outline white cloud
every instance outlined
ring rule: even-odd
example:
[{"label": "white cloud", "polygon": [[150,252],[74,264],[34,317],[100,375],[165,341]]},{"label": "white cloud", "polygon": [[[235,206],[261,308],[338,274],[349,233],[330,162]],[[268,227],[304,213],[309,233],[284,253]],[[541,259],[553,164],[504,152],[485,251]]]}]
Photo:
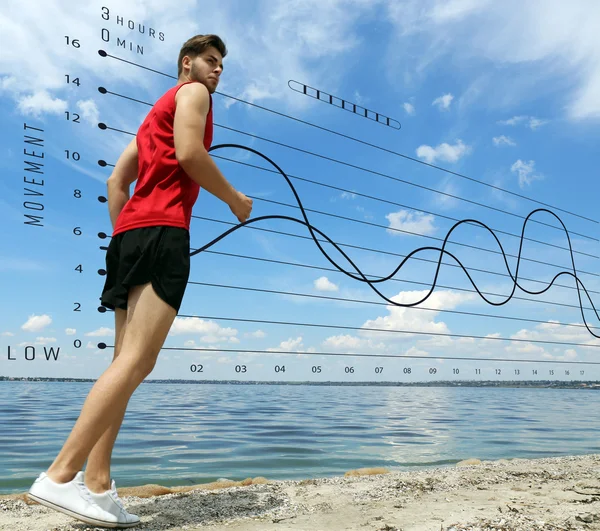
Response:
[{"label": "white cloud", "polygon": [[99,337],[114,336],[115,332],[115,330],[107,327],[102,327],[94,331],[86,333],[85,336],[95,337]]},{"label": "white cloud", "polygon": [[75,335],[76,333],[76,329],[72,328],[66,328],[65,330],[65,334],[69,336]]},{"label": "white cloud", "polygon": [[319,291],[325,291],[334,292],[339,290],[339,287],[328,279],[327,277],[323,276],[314,281],[314,287]]},{"label": "white cloud", "polygon": [[15,336],[15,334],[10,332],[2,332],[4,333],[0,334],[1,336],[6,337],[11,337]]},{"label": "white cloud", "polygon": [[507,145],[512,146],[516,146],[516,144],[511,138],[504,135],[502,135],[497,137],[493,137],[493,142],[496,146]]},{"label": "white cloud", "polygon": [[35,343],[37,345],[45,345],[51,343],[56,343],[57,339],[53,337],[37,337]]},{"label": "white cloud", "polygon": [[[282,351],[288,351],[300,353],[313,353],[317,350],[313,347],[305,348],[303,343],[303,339],[301,336],[296,338],[290,338],[287,340],[281,342],[278,347],[265,349],[269,352]],[[306,357],[303,355],[299,357]]]},{"label": "white cloud", "polygon": [[[227,90],[223,91],[250,101],[283,100],[288,105],[299,108],[321,105],[312,98],[304,97],[289,89],[287,84],[290,79],[316,87],[335,95],[343,73],[343,69],[331,68],[332,62],[359,47],[363,43],[355,25],[368,17],[373,7],[371,0],[289,0],[285,2],[263,1],[248,3],[248,8],[241,8],[240,2],[226,3],[209,2],[203,6],[211,15],[211,32],[223,35],[229,50],[224,78]],[[365,99],[355,92],[353,96],[357,104],[364,103]],[[319,86],[315,80],[327,79],[327,86]],[[264,51],[260,54],[254,53],[257,48]]]},{"label": "white cloud", "polygon": [[86,120],[91,126],[96,126],[100,120],[99,115],[100,117],[99,111],[94,100],[91,99],[87,100],[81,100],[77,102],[77,106],[81,113],[82,118]]},{"label": "white cloud", "polygon": [[371,352],[375,353],[378,352],[380,353],[385,351],[388,345],[383,341],[357,337],[349,334],[332,336],[325,339],[322,343],[323,348],[340,352],[363,352],[367,353]]},{"label": "white cloud", "polygon": [[231,340],[237,336],[239,330],[228,327],[221,327],[216,323],[212,321],[206,321],[202,319],[183,317],[176,317],[168,334],[173,335],[192,334],[200,336],[199,340],[203,343],[236,342]]},{"label": "white cloud", "polygon": [[48,315],[44,314],[39,316],[31,315],[25,324],[21,327],[23,331],[34,332],[38,332],[48,326],[52,323],[52,319]]},{"label": "white cloud", "polygon": [[[448,326],[443,322],[434,321],[439,311],[425,311],[414,308],[391,305],[387,305],[388,315],[369,320],[364,323],[362,328],[366,330],[373,328],[389,330],[405,330],[425,332],[448,333]],[[475,294],[449,291],[439,291],[435,290],[420,306],[437,309],[453,309],[465,302],[475,298]],[[391,298],[394,302],[406,304],[415,302],[423,298],[429,291],[404,291]],[[405,334],[395,334],[399,338],[408,336]]]},{"label": "white cloud", "polygon": [[406,102],[403,105],[403,107],[405,111],[408,115],[414,115],[415,113],[415,108],[413,104]]},{"label": "white cloud", "polygon": [[433,19],[441,23],[446,22],[450,22],[454,20],[458,20],[483,8],[487,0],[446,0],[448,1],[436,3],[432,8],[431,15]]},{"label": "white cloud", "polygon": [[263,331],[259,329],[254,332],[246,334],[245,333],[245,337],[248,337],[261,339],[265,337],[266,337],[267,334]]},{"label": "white cloud", "polygon": [[[600,31],[600,5],[594,0],[530,0],[526,2],[511,0],[500,2],[489,0],[405,0],[386,4],[391,22],[396,26],[398,38],[402,40],[393,47],[393,57],[402,64],[403,72],[408,69],[407,63],[412,60],[414,64],[409,72],[421,75],[426,68],[434,72],[440,63],[450,60],[457,71],[476,65],[478,70],[486,68],[489,73],[486,90],[482,92],[482,104],[488,106],[492,103],[501,107],[522,106],[524,102],[539,100],[541,94],[555,94],[561,101],[557,109],[571,119],[600,118]],[[397,52],[405,49],[404,55]]]},{"label": "white cloud", "polygon": [[[341,83],[346,55],[357,53],[369,44],[358,30],[359,24],[383,15],[377,22],[392,24],[396,35],[406,39],[422,53],[415,54],[417,72],[450,54],[457,70],[474,59],[502,65],[525,65],[529,70],[508,76],[505,67],[490,77],[487,86],[496,89],[501,98],[496,98],[486,90],[479,90],[480,97],[502,100],[506,92],[517,103],[523,89],[528,90],[532,100],[539,96],[533,88],[539,86],[566,95],[565,107],[571,117],[599,116],[600,58],[599,34],[600,14],[595,0],[543,0],[496,2],[489,0],[406,0],[400,3],[380,0],[307,0],[239,2],[202,1],[202,8],[211,14],[210,25],[197,17],[197,2],[189,0],[179,3],[176,11],[167,1],[125,2],[111,8],[111,21],[100,21],[102,2],[65,0],[30,1],[26,11],[17,0],[8,0],[0,17],[0,33],[11,46],[5,46],[0,61],[0,90],[8,93],[29,112],[65,112],[64,103],[83,91],[65,83],[64,72],[76,72],[83,80],[102,72],[102,78],[114,84],[121,81],[135,83],[136,91],[154,89],[157,77],[124,63],[102,58],[84,47],[77,49],[56,42],[56,35],[74,35],[72,29],[77,27],[77,36],[84,45],[98,41],[100,23],[111,31],[111,39],[130,37],[145,47],[144,60],[151,57],[153,67],[174,74],[174,62],[180,45],[188,36],[207,31],[222,35],[229,49],[220,91],[255,101],[277,99],[297,107],[324,105],[288,89],[287,80],[294,79],[314,85],[327,78],[327,86],[321,88],[335,94]],[[164,42],[131,32],[115,23],[117,14],[166,32],[167,38]],[[397,62],[409,69],[392,36],[384,45],[389,45]],[[22,55],[22,49],[36,49],[36,54]],[[427,36],[426,42],[415,41],[417,33]],[[561,83],[546,83],[553,76]],[[410,46],[405,46],[406,54],[413,52]],[[112,42],[103,46],[115,48]]]},{"label": "white cloud", "polygon": [[389,223],[388,233],[394,235],[406,235],[406,233],[398,232],[400,230],[426,235],[430,235],[434,233],[436,229],[434,225],[435,217],[431,214],[425,214],[421,212],[411,212],[404,210],[399,211],[385,216]]},{"label": "white cloud", "polygon": [[505,125],[514,126],[521,123],[527,120],[527,125],[532,131],[550,122],[546,120],[535,118],[537,117],[523,115],[519,115],[506,120],[496,122],[501,125]]},{"label": "white cloud", "polygon": [[432,103],[433,106],[437,106],[439,110],[448,110],[452,101],[454,97],[452,94],[448,93],[435,99]]},{"label": "white cloud", "polygon": [[27,116],[32,116],[38,118],[43,114],[50,114],[59,115],[68,110],[68,105],[67,101],[57,98],[52,97],[46,90],[41,90],[29,95],[19,95],[17,105],[19,112]]},{"label": "white cloud", "polygon": [[578,354],[576,350],[574,349],[566,349],[564,352],[564,359],[569,360],[573,360],[577,358]]},{"label": "white cloud", "polygon": [[461,192],[454,178],[450,175],[445,175],[436,188],[443,193],[441,194],[435,194],[432,198],[433,202],[437,207],[441,207],[447,210],[450,209],[455,208],[461,204],[456,197],[460,197]]},{"label": "white cloud", "polygon": [[[449,291],[434,291],[425,302],[419,306],[432,309],[425,311],[415,308],[386,305],[389,314],[365,321],[357,335],[345,334],[331,336],[323,341],[323,346],[332,350],[348,352],[377,352],[382,353],[388,351],[398,352],[397,342],[421,336],[408,333],[384,333],[380,331],[398,332],[407,331],[407,332],[448,333],[449,329],[444,322],[436,321],[440,309],[453,309],[463,303],[475,298],[474,294]],[[401,292],[390,298],[395,302],[407,304],[422,299],[429,291],[407,291]],[[407,354],[428,356],[428,352],[416,346],[412,346],[407,350]],[[433,338],[434,340],[449,340],[449,338]],[[418,343],[425,346],[428,340],[422,341]],[[435,342],[429,345],[435,348]],[[445,344],[451,344],[450,340]]]},{"label": "white cloud", "polygon": [[426,357],[430,354],[426,351],[413,346],[406,351],[405,355],[407,356],[411,356]]},{"label": "white cloud", "polygon": [[200,347],[201,344],[209,344],[228,343],[239,344],[240,340],[234,336],[220,335],[208,334],[200,337],[197,341],[192,339],[184,341],[184,346],[188,348],[193,348]]},{"label": "white cloud", "polygon": [[592,336],[586,328],[582,327],[583,323],[567,323],[581,325],[578,327],[565,327],[560,325],[555,321],[547,321],[549,322],[537,324],[534,329],[528,329],[524,328],[511,335],[511,339],[538,340],[547,340],[567,342],[573,342],[585,344],[598,344],[597,339]]},{"label": "white cloud", "polygon": [[346,192],[344,191],[341,195],[340,197],[343,199],[354,199],[356,198],[356,194],[354,193]]},{"label": "white cloud", "polygon": [[286,350],[293,350],[303,346],[303,341],[302,337],[299,337],[295,339],[290,338],[289,340],[285,341],[283,341],[280,345],[281,349]]},{"label": "white cloud", "polygon": [[332,336],[323,341],[323,346],[327,348],[337,349],[354,350],[359,349],[367,341],[358,337],[347,334],[343,335]]},{"label": "white cloud", "polygon": [[530,129],[534,130],[545,124],[549,123],[549,121],[547,120],[543,120],[532,117],[530,117],[529,126]]},{"label": "white cloud", "polygon": [[416,153],[418,157],[429,163],[433,163],[439,160],[447,162],[456,162],[461,158],[471,152],[471,147],[465,144],[460,139],[453,145],[446,143],[439,144],[436,148],[426,145],[422,145],[417,148]]},{"label": "white cloud", "polygon": [[511,171],[518,174],[519,184],[520,188],[524,188],[530,185],[535,180],[539,180],[543,179],[543,175],[534,173],[534,169],[535,161],[531,160],[529,162],[525,162],[519,159],[511,167]]},{"label": "white cloud", "polygon": [[302,348],[303,346],[303,339],[301,336],[296,338],[291,338],[287,340],[281,342],[278,347],[272,348],[267,348],[267,351],[271,352],[274,351],[281,351],[279,350],[290,351],[303,352]]},{"label": "white cloud", "polygon": [[[579,357],[579,352],[588,353],[593,351],[593,349],[584,348],[580,350],[579,349],[558,347],[553,349],[555,355],[548,351],[549,345],[525,342],[528,340],[537,341],[547,341],[577,343],[584,345],[598,345],[597,340],[583,326],[575,327],[567,327],[557,324],[556,321],[551,320],[537,325],[532,329],[522,329],[510,336],[511,339],[518,339],[522,341],[511,343],[503,348],[505,351],[511,353],[518,353],[537,354],[540,359],[553,360],[573,360]],[[566,323],[571,324],[583,325],[583,323]]]},{"label": "white cloud", "polygon": [[511,118],[506,120],[498,121],[497,123],[501,125],[508,125],[513,126],[518,124],[522,122],[527,119],[527,116],[522,115],[520,116],[515,116]]}]

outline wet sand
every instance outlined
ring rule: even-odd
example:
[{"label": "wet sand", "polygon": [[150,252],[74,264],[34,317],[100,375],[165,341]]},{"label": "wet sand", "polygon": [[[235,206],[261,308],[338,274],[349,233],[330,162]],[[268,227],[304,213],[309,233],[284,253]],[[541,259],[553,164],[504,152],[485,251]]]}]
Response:
[{"label": "wet sand", "polygon": [[[152,485],[117,489],[127,509],[141,518],[141,524],[131,529],[166,530],[305,531],[367,530],[372,531],[515,531],[600,530],[600,454],[584,456],[490,461],[466,460],[454,466],[406,472],[391,472],[384,469],[364,469],[349,472],[341,477],[287,481],[250,478],[242,482],[226,482],[171,488]],[[22,494],[0,496],[0,529],[10,531],[79,531],[99,529],[37,504]]]}]

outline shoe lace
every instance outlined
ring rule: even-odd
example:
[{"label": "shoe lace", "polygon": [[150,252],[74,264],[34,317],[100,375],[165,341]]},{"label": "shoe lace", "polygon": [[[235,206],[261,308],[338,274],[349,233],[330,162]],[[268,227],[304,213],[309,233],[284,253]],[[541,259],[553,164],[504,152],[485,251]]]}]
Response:
[{"label": "shoe lace", "polygon": [[76,484],[83,498],[88,502],[93,505],[95,505],[95,501],[94,501],[84,483],[85,482],[76,482]]},{"label": "shoe lace", "polygon": [[121,499],[119,497],[116,489],[111,489],[110,492],[112,498],[117,504],[120,508],[121,509],[125,511],[125,508],[123,504]]}]

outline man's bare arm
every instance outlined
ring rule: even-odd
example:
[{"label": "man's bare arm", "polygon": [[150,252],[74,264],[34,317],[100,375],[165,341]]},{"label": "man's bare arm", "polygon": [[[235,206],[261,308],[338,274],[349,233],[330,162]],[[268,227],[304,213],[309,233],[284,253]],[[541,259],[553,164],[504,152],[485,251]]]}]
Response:
[{"label": "man's bare arm", "polygon": [[135,137],[125,149],[119,158],[111,175],[107,180],[108,196],[108,204],[111,221],[114,229],[118,215],[121,211],[130,197],[130,185],[138,178],[138,153],[136,139]]},{"label": "man's bare arm", "polygon": [[238,193],[222,174],[205,148],[203,143],[206,121],[210,103],[208,90],[202,83],[191,83],[180,88],[176,97],[176,108],[174,120],[174,141],[177,160],[188,176],[209,192],[226,203],[231,207],[238,199]]}]

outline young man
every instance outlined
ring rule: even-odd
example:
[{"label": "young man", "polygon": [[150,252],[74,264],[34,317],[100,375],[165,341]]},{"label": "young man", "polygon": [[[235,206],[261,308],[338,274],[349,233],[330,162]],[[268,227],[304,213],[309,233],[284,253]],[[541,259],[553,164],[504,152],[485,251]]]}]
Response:
[{"label": "young man", "polygon": [[[113,362],[92,387],[73,430],[52,465],[36,479],[29,492],[30,499],[94,525],[109,527],[131,527],[139,523],[139,517],[127,513],[120,500],[110,474],[111,453],[131,395],[152,370],[179,308],[187,285],[190,266],[190,243],[189,230],[192,209],[201,187],[227,203],[239,222],[247,221],[252,208],[252,200],[234,189],[221,173],[207,151],[213,141],[212,94],[216,90],[223,68],[222,61],[227,52],[223,42],[217,35],[197,35],[186,42],[180,50],[178,61],[178,82],[157,101],[139,129],[136,137],[122,153],[108,181],[108,201],[113,233],[106,256],[107,276],[101,300],[103,305],[115,311],[115,346]],[[134,193],[129,199],[129,185],[137,179]],[[85,476],[82,469],[87,458]]]}]

